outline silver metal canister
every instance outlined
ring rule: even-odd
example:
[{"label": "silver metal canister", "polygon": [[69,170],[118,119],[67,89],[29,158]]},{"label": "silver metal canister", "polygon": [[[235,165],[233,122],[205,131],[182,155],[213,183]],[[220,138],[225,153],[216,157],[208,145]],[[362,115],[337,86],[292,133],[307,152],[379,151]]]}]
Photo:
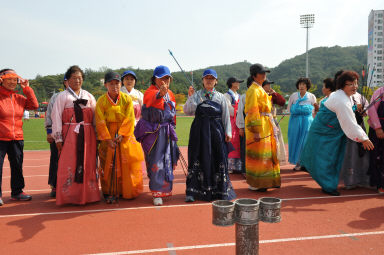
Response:
[{"label": "silver metal canister", "polygon": [[259,215],[259,201],[255,199],[245,198],[240,198],[242,199],[237,199],[235,202],[235,213],[234,211],[235,218],[235,222],[244,225],[251,225],[256,224],[258,223]]},{"label": "silver metal canister", "polygon": [[230,226],[234,224],[234,216],[233,218],[234,208],[235,204],[233,202],[225,200],[218,200],[213,202],[212,203],[212,224],[216,225],[217,226]]},{"label": "silver metal canister", "polygon": [[282,200],[278,198],[268,197],[262,197],[264,198],[260,198],[260,208],[259,212],[260,220],[264,222],[271,223],[277,223],[281,221],[281,204]]}]

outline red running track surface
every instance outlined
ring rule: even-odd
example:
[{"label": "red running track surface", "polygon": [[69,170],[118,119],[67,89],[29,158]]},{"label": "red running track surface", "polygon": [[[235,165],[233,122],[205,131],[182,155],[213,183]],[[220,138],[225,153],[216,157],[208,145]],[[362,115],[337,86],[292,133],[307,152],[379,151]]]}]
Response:
[{"label": "red running track surface", "polygon": [[[55,200],[49,197],[50,188],[47,184],[48,175],[49,151],[26,151],[24,161],[25,191],[33,195],[33,200],[28,202],[10,202],[9,171],[9,162],[4,163],[3,176],[3,199],[5,203],[0,209],[0,254],[200,254],[235,254],[235,227],[219,227],[211,225],[212,204],[205,202],[185,203],[185,177],[180,166],[176,169],[175,176],[174,195],[164,201],[164,206],[158,207],[153,206],[147,178],[144,179],[144,192],[135,200],[120,200],[118,204],[108,205],[103,201],[83,206],[55,206]],[[341,197],[326,196],[306,172],[292,172],[292,165],[281,165],[282,185],[281,189],[272,189],[266,193],[258,193],[250,190],[241,175],[232,174],[231,178],[238,198],[259,198],[265,196],[282,198],[282,222],[273,224],[259,222],[260,241],[259,254],[276,254],[280,255],[299,254],[384,254],[384,197],[371,190],[362,188],[349,191],[341,190]],[[187,148],[180,148],[187,159]]]}]

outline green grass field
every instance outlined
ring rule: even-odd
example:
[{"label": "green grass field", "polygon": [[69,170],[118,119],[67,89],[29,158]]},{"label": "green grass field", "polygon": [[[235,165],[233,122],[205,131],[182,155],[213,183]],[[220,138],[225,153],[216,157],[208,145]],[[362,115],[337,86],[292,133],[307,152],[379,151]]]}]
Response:
[{"label": "green grass field", "polygon": [[[24,121],[24,125],[23,125],[25,146],[24,147],[25,150],[49,150],[49,145],[46,140],[46,134],[44,126],[44,119],[31,119]],[[178,143],[179,146],[188,146],[190,127],[194,117],[178,116],[177,119],[176,131],[179,140]],[[287,144],[287,135],[289,116],[286,116],[281,120],[280,125],[281,126],[285,142]],[[282,118],[279,115],[278,119]]]}]

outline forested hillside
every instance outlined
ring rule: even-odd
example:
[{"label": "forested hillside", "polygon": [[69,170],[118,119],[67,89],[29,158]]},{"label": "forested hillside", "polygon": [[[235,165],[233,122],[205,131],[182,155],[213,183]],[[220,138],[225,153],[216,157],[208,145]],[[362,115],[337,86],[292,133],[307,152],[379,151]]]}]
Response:
[{"label": "forested hillside", "polygon": [[[344,47],[337,46],[331,47],[320,47],[309,50],[310,62],[310,77],[313,83],[317,86],[316,95],[321,97],[321,92],[322,80],[328,77],[333,77],[334,73],[341,69],[351,69],[356,71],[361,75],[361,70],[367,59],[367,46]],[[298,78],[305,75],[305,54],[303,54],[284,61],[274,68],[272,68],[268,78],[275,81],[276,85],[280,86],[281,91],[289,94],[296,90],[294,84]],[[58,75],[38,76],[34,79],[30,81],[31,86],[35,89],[39,102],[48,100],[54,91],[59,91],[62,87],[63,74]],[[219,78],[217,89],[222,92],[227,91],[226,81],[231,75],[244,80],[249,76],[249,67],[251,63],[245,61],[228,65],[224,65],[208,67],[216,70],[218,74]],[[96,98],[106,92],[101,80],[108,68],[102,68],[99,70],[84,69],[85,73],[84,88],[94,94]],[[178,70],[171,70],[174,78],[171,88],[174,93],[179,94],[186,94],[188,89],[189,83],[183,74]],[[149,85],[153,70],[131,69],[135,71],[138,77],[137,88],[144,91]],[[197,88],[201,88],[201,76],[205,68],[193,71],[194,81]],[[113,70],[121,73],[130,67]],[[245,81],[241,86],[241,92],[245,91]],[[186,73],[191,78],[191,72]]]}]

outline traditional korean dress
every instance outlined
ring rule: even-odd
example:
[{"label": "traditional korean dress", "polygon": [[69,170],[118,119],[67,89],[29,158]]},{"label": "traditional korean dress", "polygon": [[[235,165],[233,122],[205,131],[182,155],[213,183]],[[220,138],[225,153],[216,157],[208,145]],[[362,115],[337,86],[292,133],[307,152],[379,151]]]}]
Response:
[{"label": "traditional korean dress", "polygon": [[[248,89],[246,93],[245,106],[245,122],[246,144],[246,173],[247,183],[254,188],[265,188],[280,187],[281,183],[279,162],[277,158],[277,142],[272,122],[274,117],[271,115],[272,105],[271,98],[260,85],[254,82]],[[258,133],[261,141],[257,142],[254,139],[254,133]]]},{"label": "traditional korean dress", "polygon": [[144,94],[144,101],[141,118],[136,125],[134,133],[137,140],[141,143],[145,156],[148,177],[150,178],[149,187],[154,198],[172,196],[173,181],[174,177],[173,172],[179,158],[179,150],[177,146],[177,136],[175,131],[176,121],[176,111],[175,107],[176,103],[172,91],[168,90],[168,93],[163,97],[159,97],[159,90],[155,85],[151,85]]},{"label": "traditional korean dress", "polygon": [[230,119],[227,101],[222,94],[214,90],[211,93],[204,90],[199,90],[186,100],[183,111],[187,114],[196,116],[191,126],[188,148],[188,174],[186,182],[186,195],[199,200],[210,201],[219,199],[224,200],[233,200],[236,196],[229,178],[228,169],[228,146],[225,140],[225,135],[232,136]]},{"label": "traditional korean dress", "polygon": [[[358,186],[369,187],[369,177],[367,174],[369,166],[369,152],[364,149],[361,143],[354,141],[350,139],[347,139],[344,161],[341,170],[341,177],[343,181],[346,188],[353,188]],[[368,103],[364,97],[360,93],[356,93],[351,97],[353,104],[353,110],[355,114],[357,122],[365,132],[366,130],[363,117],[357,112],[357,105],[360,104],[366,107]]]},{"label": "traditional korean dress", "polygon": [[[142,163],[144,156],[140,143],[137,142],[133,134],[134,130],[135,120],[134,111],[131,97],[124,93],[120,93],[115,103],[107,93],[98,99],[96,106],[96,127],[98,138],[101,142],[99,147],[100,169],[100,177],[103,194],[116,195],[122,195],[123,198],[130,199],[137,197],[143,191]],[[106,140],[115,138],[116,135],[122,135],[123,138],[116,148],[116,150],[108,146],[108,142]]]},{"label": "traditional korean dress", "polygon": [[[242,94],[240,97],[238,105],[238,113],[236,117],[236,126],[240,129],[244,129],[245,127],[245,115],[244,110],[246,94]],[[244,176],[246,172],[245,167],[246,143],[245,132],[243,137],[240,136],[240,156],[242,163],[242,168],[241,172]]]},{"label": "traditional korean dress", "polygon": [[289,157],[288,161],[292,164],[297,164],[299,160],[303,145],[310,127],[313,120],[313,115],[314,106],[313,106],[316,102],[316,97],[312,93],[308,92],[302,97],[300,95],[300,91],[291,95],[289,99],[288,107],[287,110],[291,113],[288,128],[288,137]]},{"label": "traditional korean dress", "polygon": [[141,110],[143,103],[143,94],[138,90],[134,88],[131,91],[131,92],[128,91],[125,86],[121,86],[121,91],[129,95],[132,99],[133,106],[134,110],[135,120],[135,125],[140,118],[141,114]]},{"label": "traditional korean dress", "polygon": [[339,181],[340,172],[344,158],[345,147],[346,143],[346,136],[350,139],[356,141],[363,141],[368,139],[368,137],[363,129],[357,123],[352,107],[353,105],[350,97],[347,96],[343,90],[338,90],[332,93],[326,101],[322,103],[320,109],[315,118],[308,133],[306,141],[303,148],[300,160],[300,164],[306,168],[313,178],[325,191],[330,192],[336,191]]},{"label": "traditional korean dress", "polygon": [[370,179],[370,185],[379,188],[384,188],[384,139],[379,139],[376,134],[375,129],[380,128],[384,128],[384,103],[383,99],[384,87],[377,89],[372,96],[371,102],[376,101],[376,103],[372,107],[368,109],[369,120],[368,121],[370,127],[369,130],[369,137],[373,144],[375,148],[370,153],[370,164],[368,172]]},{"label": "traditional korean dress", "polygon": [[52,133],[56,143],[63,142],[62,152],[59,156],[56,193],[56,205],[69,204],[83,204],[100,200],[100,195],[98,181],[96,173],[96,138],[94,124],[94,113],[96,105],[96,100],[90,93],[81,89],[79,95],[76,95],[71,88],[68,88],[57,96],[51,115],[52,121]]},{"label": "traditional korean dress", "polygon": [[277,119],[276,111],[277,111],[276,107],[274,105],[284,106],[286,101],[279,93],[276,92],[271,95],[272,99],[272,112],[274,128],[276,130],[277,142],[277,157],[279,161],[280,164],[286,162],[286,153],[283,135],[281,131],[281,128]]},{"label": "traditional korean dress", "polygon": [[238,111],[239,95],[231,90],[227,90],[229,91],[223,95],[227,98],[226,99],[231,103],[227,106],[229,107],[231,127],[232,131],[232,135],[231,142],[234,148],[234,150],[228,153],[228,169],[231,173],[233,171],[237,172],[241,172],[242,166],[241,156],[240,149],[240,142],[239,129],[236,125],[236,117],[238,113]]}]

